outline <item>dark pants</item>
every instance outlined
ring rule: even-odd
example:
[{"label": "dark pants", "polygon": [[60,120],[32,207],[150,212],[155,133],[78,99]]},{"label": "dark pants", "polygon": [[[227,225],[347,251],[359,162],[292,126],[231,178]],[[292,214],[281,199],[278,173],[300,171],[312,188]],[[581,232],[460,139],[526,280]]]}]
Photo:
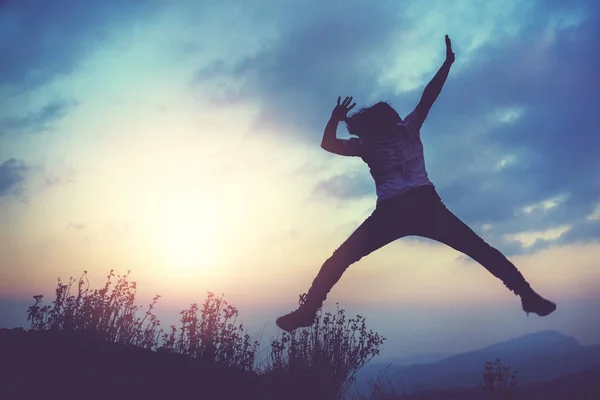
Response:
[{"label": "dark pants", "polygon": [[320,308],[328,293],[349,266],[374,251],[397,239],[411,235],[421,236],[441,242],[465,254],[479,263],[505,284],[509,289],[519,295],[530,286],[514,265],[499,251],[488,244],[449,210],[445,207],[433,185],[426,185],[414,189],[391,199],[380,202],[372,213],[333,254],[322,266],[307,295],[302,301],[308,308]]}]

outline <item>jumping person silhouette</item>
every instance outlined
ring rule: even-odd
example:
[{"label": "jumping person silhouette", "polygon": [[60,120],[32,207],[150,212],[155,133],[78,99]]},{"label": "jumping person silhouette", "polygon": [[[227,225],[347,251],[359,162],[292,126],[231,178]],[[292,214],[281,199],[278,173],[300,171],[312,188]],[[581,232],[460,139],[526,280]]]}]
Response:
[{"label": "jumping person silhouette", "polygon": [[[556,310],[556,305],[537,294],[514,265],[499,251],[487,243],[451,212],[444,205],[426,172],[422,143],[420,139],[420,128],[441,91],[455,58],[449,38],[446,34],[446,60],[426,87],[416,108],[403,119],[388,103],[380,102],[359,111],[347,118],[347,114],[356,104],[350,105],[353,97],[346,97],[340,105],[340,97],[325,128],[321,146],[325,151],[344,156],[358,156],[368,165],[376,186],[377,199],[375,210],[323,264],[307,293],[302,295],[298,309],[277,319],[276,323],[281,329],[290,332],[297,328],[311,326],[328,293],[349,266],[376,250],[397,239],[410,235],[415,235],[439,241],[469,256],[502,281],[506,287],[520,297],[523,310],[528,314],[532,312],[544,317]],[[341,139],[336,138],[337,126],[340,121],[345,121],[349,133],[359,138]]]}]

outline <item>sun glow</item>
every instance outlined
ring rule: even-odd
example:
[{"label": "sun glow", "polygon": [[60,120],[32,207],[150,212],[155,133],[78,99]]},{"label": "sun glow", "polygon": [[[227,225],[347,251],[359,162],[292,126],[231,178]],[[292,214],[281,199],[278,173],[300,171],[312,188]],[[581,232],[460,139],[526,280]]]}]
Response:
[{"label": "sun glow", "polygon": [[179,269],[190,271],[214,268],[219,251],[217,229],[218,231],[217,214],[214,204],[201,196],[179,196],[170,200],[165,206],[162,217],[162,228],[164,243],[164,256],[169,265]]}]

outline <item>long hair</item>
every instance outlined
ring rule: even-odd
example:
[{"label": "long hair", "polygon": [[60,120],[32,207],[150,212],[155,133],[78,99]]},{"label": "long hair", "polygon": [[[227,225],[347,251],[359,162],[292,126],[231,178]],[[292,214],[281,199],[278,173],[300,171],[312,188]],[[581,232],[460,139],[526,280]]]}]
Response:
[{"label": "long hair", "polygon": [[361,137],[371,137],[387,133],[392,129],[394,125],[402,121],[398,113],[386,102],[379,102],[371,106],[363,108],[359,110],[346,119],[347,128],[350,134]]}]

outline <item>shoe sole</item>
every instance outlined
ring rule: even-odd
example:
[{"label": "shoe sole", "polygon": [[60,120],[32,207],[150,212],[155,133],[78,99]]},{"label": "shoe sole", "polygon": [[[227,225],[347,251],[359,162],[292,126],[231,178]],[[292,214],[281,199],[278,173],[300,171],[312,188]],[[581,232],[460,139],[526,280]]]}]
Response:
[{"label": "shoe sole", "polygon": [[313,325],[314,323],[314,318],[313,321],[311,323],[307,324],[303,323],[295,327],[289,329],[283,326],[282,327],[281,320],[284,317],[279,317],[276,321],[276,325],[281,329],[289,333],[290,333],[299,328],[309,327]]},{"label": "shoe sole", "polygon": [[543,313],[535,312],[537,311],[527,310],[524,309],[525,313],[526,311],[527,316],[531,313],[537,314],[538,316],[543,317],[548,315],[554,312],[557,308],[556,304],[553,303],[553,305],[551,309],[547,312]]}]

